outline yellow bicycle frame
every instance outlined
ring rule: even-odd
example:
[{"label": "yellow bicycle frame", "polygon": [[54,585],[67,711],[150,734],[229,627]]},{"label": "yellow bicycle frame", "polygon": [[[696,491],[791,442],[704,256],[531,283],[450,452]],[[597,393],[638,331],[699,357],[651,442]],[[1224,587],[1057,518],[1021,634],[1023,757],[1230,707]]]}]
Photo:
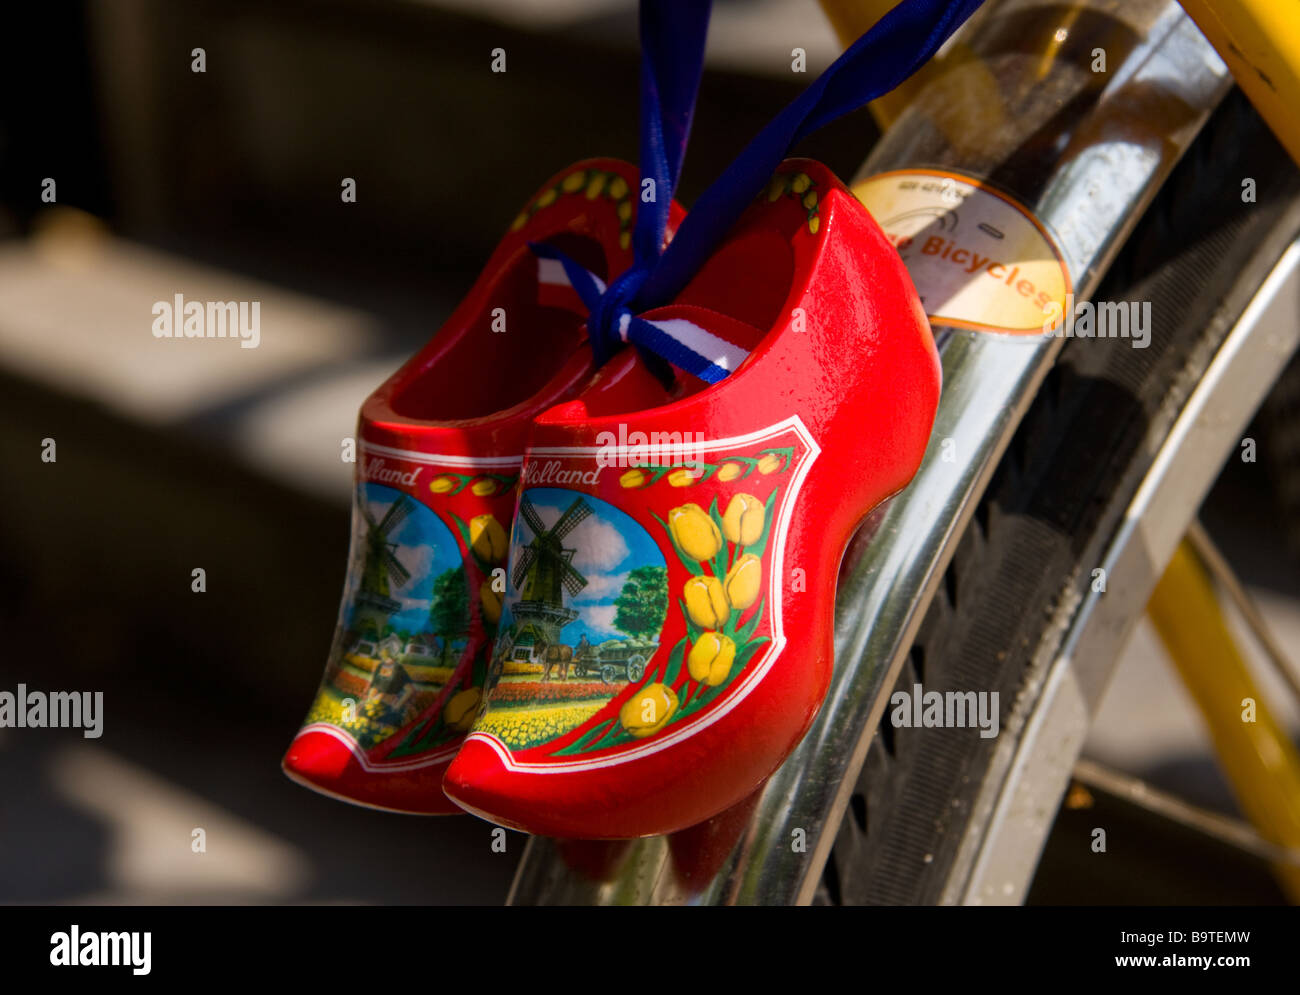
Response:
[{"label": "yellow bicycle frame", "polygon": [[1288,0],[1180,0],[1183,7],[1227,64],[1237,83],[1295,161],[1300,162],[1300,59],[1300,7]]},{"label": "yellow bicycle frame", "polygon": [[[941,66],[951,65],[952,61],[967,61],[973,59],[969,49],[958,41],[951,42],[942,55],[935,58],[897,88],[869,105],[877,125],[883,130],[894,122],[918,90],[939,73]],[[897,4],[898,0],[819,0],[842,46],[847,47],[868,31],[880,18]],[[982,74],[977,84],[981,92],[975,95],[986,98],[972,102],[982,113],[998,114],[1002,108],[992,74]]]},{"label": "yellow bicycle frame", "polygon": [[[1227,64],[1236,81],[1295,161],[1300,162],[1300,41],[1300,6],[1288,0],[1180,0],[1181,4]],[[822,7],[843,45],[850,45],[896,4],[898,0],[820,0]],[[958,41],[897,89],[872,103],[872,113],[882,130],[895,120],[914,94],[936,74],[940,65],[970,59],[970,53]],[[995,108],[998,102],[992,98],[980,105]],[[991,76],[986,82],[993,87]]]},{"label": "yellow bicycle frame", "polygon": [[[1207,724],[1221,766],[1247,818],[1264,839],[1286,849],[1300,852],[1300,756],[1265,702],[1223,618],[1214,587],[1188,541],[1183,540],[1147,605],[1148,615]],[[1300,865],[1275,865],[1275,874],[1293,902],[1300,902]]]}]

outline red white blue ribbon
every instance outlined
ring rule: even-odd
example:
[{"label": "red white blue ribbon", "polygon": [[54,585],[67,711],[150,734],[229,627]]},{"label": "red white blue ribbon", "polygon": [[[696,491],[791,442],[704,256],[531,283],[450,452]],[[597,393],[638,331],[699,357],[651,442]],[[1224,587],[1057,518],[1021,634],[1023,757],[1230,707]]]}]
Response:
[{"label": "red white blue ribbon", "polygon": [[[530,245],[542,262],[557,262],[589,313],[587,326],[596,362],[601,364],[628,342],[712,384],[726,377],[745,357],[744,351],[693,323],[655,322],[638,316],[672,301],[701,268],[795,144],[820,127],[895,88],[930,59],[951,34],[978,8],[982,0],[902,0],[759,133],[694,205],[665,250],[663,242],[669,211],[683,160],[702,68],[710,0],[642,0],[639,13],[642,48],[641,97],[641,162],[643,190],[651,179],[652,199],[641,198],[633,238],[634,264],[607,286],[558,250],[543,244]],[[553,267],[546,271],[552,280],[559,279]]]},{"label": "red white blue ribbon", "polygon": [[[650,319],[633,313],[624,306],[617,314],[616,323],[606,338],[612,337],[618,344],[633,344],[648,350],[682,370],[710,383],[716,383],[735,370],[748,356],[748,351],[685,318]],[[587,311],[594,314],[606,292],[606,286],[600,278],[558,251],[542,243],[535,243],[530,247],[538,257],[538,280],[540,285],[553,288],[570,287]]]}]

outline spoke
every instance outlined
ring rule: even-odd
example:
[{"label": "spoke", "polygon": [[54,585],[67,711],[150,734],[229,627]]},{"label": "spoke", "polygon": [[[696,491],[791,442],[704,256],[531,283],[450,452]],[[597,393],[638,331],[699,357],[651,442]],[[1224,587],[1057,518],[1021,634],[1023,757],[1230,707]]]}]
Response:
[{"label": "spoke", "polygon": [[1074,766],[1073,777],[1081,784],[1123,799],[1153,814],[1252,854],[1267,862],[1300,867],[1300,851],[1287,849],[1262,838],[1251,825],[1241,820],[1197,806],[1151,785],[1139,778],[1082,757]]},{"label": "spoke", "polygon": [[1187,531],[1187,537],[1198,557],[1212,577],[1228,595],[1274,668],[1287,685],[1296,701],[1300,703],[1300,682],[1297,678],[1295,667],[1276,640],[1263,617],[1227,561],[1198,520],[1193,520]]}]

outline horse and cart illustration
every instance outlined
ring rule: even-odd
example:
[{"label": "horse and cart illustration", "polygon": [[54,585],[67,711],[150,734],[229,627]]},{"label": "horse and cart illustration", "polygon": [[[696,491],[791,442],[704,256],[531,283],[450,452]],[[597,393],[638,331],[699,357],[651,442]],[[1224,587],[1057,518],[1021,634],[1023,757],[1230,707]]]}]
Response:
[{"label": "horse and cart illustration", "polygon": [[550,680],[553,672],[558,672],[558,680],[567,680],[571,668],[575,677],[584,679],[599,677],[602,683],[609,684],[622,680],[635,683],[644,676],[646,663],[657,648],[657,643],[637,640],[608,640],[593,646],[584,635],[576,646],[562,644],[534,646],[532,655],[527,646],[517,649],[516,659],[531,655],[534,661],[544,664],[543,681]]},{"label": "horse and cart illustration", "polygon": [[646,664],[659,645],[654,641],[633,638],[606,640],[593,645],[584,631],[576,645],[563,642],[560,632],[582,614],[565,603],[565,595],[573,599],[587,587],[588,579],[571,564],[575,549],[564,547],[563,539],[592,514],[590,505],[581,496],[572,502],[549,529],[545,526],[526,495],[520,504],[519,515],[532,534],[532,539],[521,551],[510,578],[521,597],[508,606],[512,624],[499,637],[496,655],[498,667],[504,660],[543,665],[541,682],[568,680],[571,670],[577,678],[599,677],[602,683],[637,682],[644,676]]},{"label": "horse and cart illustration", "polygon": [[567,680],[570,674],[579,679],[597,678],[608,685],[623,680],[632,683],[642,680],[647,662],[659,646],[656,642],[637,640],[608,640],[593,646],[584,635],[576,646],[561,643],[548,644],[533,637],[507,634],[500,637],[494,659],[497,665],[507,660],[518,663],[543,665],[541,681]]}]

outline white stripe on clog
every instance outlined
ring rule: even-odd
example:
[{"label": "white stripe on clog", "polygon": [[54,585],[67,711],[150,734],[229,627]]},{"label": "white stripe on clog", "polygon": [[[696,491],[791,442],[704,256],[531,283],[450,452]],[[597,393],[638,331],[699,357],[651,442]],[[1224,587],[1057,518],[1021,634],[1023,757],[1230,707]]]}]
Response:
[{"label": "white stripe on clog", "polygon": [[[550,286],[556,286],[573,287],[562,262],[558,260],[538,257],[538,283]],[[598,287],[602,294],[605,289],[605,283],[588,271],[590,277]]]},{"label": "white stripe on clog", "polygon": [[676,318],[663,320],[645,319],[691,351],[729,373],[734,371],[749,355],[748,351],[710,332],[704,328],[686,319]]},{"label": "white stripe on clog", "polygon": [[[677,344],[689,356],[664,354],[664,358],[677,363],[687,372],[714,383],[737,369],[749,355],[748,351],[684,318],[656,320],[637,318],[654,328]],[[568,288],[577,291],[565,265],[566,260],[537,256],[539,292],[541,288]],[[629,342],[633,315],[625,312],[619,318],[617,332],[623,342]],[[606,284],[591,272],[583,270],[600,295],[606,291]],[[584,294],[589,294],[589,288],[584,288]],[[657,347],[650,351],[661,352]]]}]

